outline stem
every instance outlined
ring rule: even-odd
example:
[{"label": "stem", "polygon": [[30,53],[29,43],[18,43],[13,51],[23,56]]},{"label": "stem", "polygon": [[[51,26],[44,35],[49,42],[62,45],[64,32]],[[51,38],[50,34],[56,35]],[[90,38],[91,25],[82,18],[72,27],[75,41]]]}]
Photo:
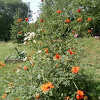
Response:
[{"label": "stem", "polygon": [[74,84],[77,90],[78,90],[78,88],[75,82],[73,81]]}]

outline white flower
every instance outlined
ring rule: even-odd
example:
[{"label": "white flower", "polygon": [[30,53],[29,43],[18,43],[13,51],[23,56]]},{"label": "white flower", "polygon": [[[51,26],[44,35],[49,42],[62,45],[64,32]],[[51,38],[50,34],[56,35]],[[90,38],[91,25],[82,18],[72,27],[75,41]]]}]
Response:
[{"label": "white flower", "polygon": [[19,69],[15,72],[18,73],[20,70]]},{"label": "white flower", "polygon": [[31,33],[30,33],[29,37],[34,38],[35,37],[35,33],[33,32]]},{"label": "white flower", "polygon": [[37,31],[40,32],[40,30]]},{"label": "white flower", "polygon": [[41,53],[41,50],[39,50],[38,53]]},{"label": "white flower", "polygon": [[36,40],[33,40],[33,43],[36,43]]}]

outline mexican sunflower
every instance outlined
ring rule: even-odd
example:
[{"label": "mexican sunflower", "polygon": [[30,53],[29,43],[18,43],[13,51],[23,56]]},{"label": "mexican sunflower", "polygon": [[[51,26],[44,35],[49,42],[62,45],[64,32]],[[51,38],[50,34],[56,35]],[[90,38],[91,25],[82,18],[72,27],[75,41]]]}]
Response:
[{"label": "mexican sunflower", "polygon": [[41,18],[40,22],[44,22],[43,18],[42,20]]},{"label": "mexican sunflower", "polygon": [[71,55],[76,53],[74,52],[70,49],[68,51],[70,54]]},{"label": "mexican sunflower", "polygon": [[44,84],[40,87],[43,92],[43,93],[47,91],[52,88],[54,88],[54,86],[50,83],[52,82],[49,82]]},{"label": "mexican sunflower", "polygon": [[2,63],[4,62],[0,62],[0,68],[5,67],[3,66],[7,65]]},{"label": "mexican sunflower", "polygon": [[21,31],[19,32],[17,33],[20,34],[23,32]]},{"label": "mexican sunflower", "polygon": [[14,100],[20,100],[18,98]]},{"label": "mexican sunflower", "polygon": [[23,21],[22,20],[22,19],[18,19],[17,22]]},{"label": "mexican sunflower", "polygon": [[72,22],[68,19],[64,21],[68,23],[70,22]]},{"label": "mexican sunflower", "polygon": [[55,55],[55,60],[58,59],[60,60],[61,58],[62,57],[58,54]]},{"label": "mexican sunflower", "polygon": [[80,100],[81,99],[83,98],[84,94],[84,92],[80,90],[77,91],[76,99]]},{"label": "mexican sunflower", "polygon": [[39,44],[42,45],[42,43]]},{"label": "mexican sunflower", "polygon": [[93,19],[89,18],[86,20],[90,21]]},{"label": "mexican sunflower", "polygon": [[58,9],[57,13],[61,13],[63,11],[59,10]]},{"label": "mexican sunflower", "polygon": [[88,33],[91,33],[91,30],[88,30]]},{"label": "mexican sunflower", "polygon": [[77,9],[77,12],[80,13],[81,11],[81,9]]},{"label": "mexican sunflower", "polygon": [[82,18],[78,18],[77,21],[82,21]]},{"label": "mexican sunflower", "polygon": [[80,68],[81,67],[74,66],[76,67],[72,67],[72,71],[71,69],[72,73],[78,73],[78,72]]},{"label": "mexican sunflower", "polygon": [[7,94],[4,94],[2,98],[6,98]]},{"label": "mexican sunflower", "polygon": [[44,0],[41,0],[42,3]]},{"label": "mexican sunflower", "polygon": [[49,54],[48,49],[49,48],[44,48],[44,51],[48,54]]},{"label": "mexican sunflower", "polygon": [[25,18],[26,21],[28,21],[28,18]]},{"label": "mexican sunflower", "polygon": [[45,32],[45,30],[42,30],[42,32]]},{"label": "mexican sunflower", "polygon": [[28,68],[29,67],[24,67],[24,70],[27,70]]},{"label": "mexican sunflower", "polygon": [[8,86],[12,86],[13,84],[14,83],[10,83],[9,85],[8,83]]}]

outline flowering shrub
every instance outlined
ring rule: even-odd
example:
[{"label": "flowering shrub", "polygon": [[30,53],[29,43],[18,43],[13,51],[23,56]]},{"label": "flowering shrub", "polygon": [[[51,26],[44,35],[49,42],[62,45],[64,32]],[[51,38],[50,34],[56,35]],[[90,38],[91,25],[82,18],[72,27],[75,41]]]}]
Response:
[{"label": "flowering shrub", "polygon": [[16,11],[16,15],[12,26],[11,27],[11,37],[12,41],[18,43],[18,44],[24,42],[24,33],[27,32],[28,22],[28,18],[22,19],[17,18],[19,17],[19,9],[17,13]]},{"label": "flowering shrub", "polygon": [[[21,67],[17,66],[17,69],[13,71],[15,72],[13,74],[9,73],[9,76],[7,76],[10,87],[7,84],[5,92],[4,98],[5,97],[9,100],[18,100],[16,99],[23,100],[52,100],[62,100],[66,99],[77,100],[82,100],[80,99],[88,100],[88,97],[90,91],[91,93],[90,86],[90,78],[87,77],[89,76],[84,75],[84,72],[82,68],[83,65],[80,63],[81,61],[82,56],[84,55],[80,45],[79,44],[76,37],[78,36],[82,36],[83,34],[81,33],[82,29],[83,28],[79,25],[83,25],[85,24],[81,24],[86,20],[89,26],[90,21],[93,19],[89,17],[88,20],[83,18],[80,14],[82,14],[82,10],[78,8],[75,10],[78,15],[73,20],[71,19],[71,15],[70,13],[70,18],[68,15],[66,11],[67,10],[63,10],[64,8],[60,10],[56,9],[54,14],[52,14],[52,9],[49,9],[49,13],[47,15],[51,14],[51,16],[44,17],[45,13],[44,9],[38,20],[35,25],[36,27],[32,33],[25,34],[25,38],[24,39],[31,51],[25,60],[25,64]],[[42,5],[44,8],[49,5],[47,0],[41,0]],[[91,30],[89,30],[86,26],[86,34],[91,32]],[[32,39],[35,38],[36,42],[35,43],[31,42],[35,40]],[[71,33],[72,30],[72,34],[69,35],[68,33]],[[52,17],[52,19],[48,20],[48,19]],[[21,31],[19,31],[19,34],[21,34]],[[18,19],[18,23],[20,22]],[[12,85],[9,83],[13,83]],[[54,1],[50,0],[52,1],[50,3]],[[70,7],[70,2],[69,5]]]},{"label": "flowering shrub", "polygon": [[[45,36],[46,35],[47,37],[47,35],[52,38],[58,38],[62,36],[64,37],[70,33],[70,35],[73,30],[77,32],[75,33],[78,34],[78,37],[88,36],[95,35],[98,33],[99,34],[96,27],[98,27],[99,16],[96,14],[99,10],[99,8],[98,3],[95,3],[99,1],[97,0],[98,1],[87,0],[89,1],[85,0],[83,3],[83,1],[75,0],[77,1],[72,0],[72,2],[69,1],[71,0],[62,0],[64,1],[60,0],[56,0],[58,1],[54,0],[50,1],[51,0],[46,0],[42,3],[41,8],[41,12],[43,13],[41,13],[39,18],[37,22],[36,21],[36,25],[37,23],[39,28],[47,30],[46,31],[46,33],[41,34]],[[45,20],[44,21],[44,22],[40,24],[42,25],[39,24],[41,19]],[[86,32],[90,29],[91,31],[90,33]],[[91,27],[95,28],[92,31],[91,29]],[[58,7],[56,6],[57,4],[58,6]],[[52,9],[51,7],[52,4]],[[97,7],[97,12],[96,10]]]},{"label": "flowering shrub", "polygon": [[[9,75],[7,78],[10,79],[8,84],[13,83],[10,87],[10,89],[8,85],[6,87],[5,94],[7,94],[5,98],[15,100],[17,99],[22,100],[26,99],[27,100],[37,99],[39,100],[43,99],[52,100],[63,100],[67,98],[74,99],[74,100],[79,99],[84,99],[85,96],[87,96],[88,88],[87,82],[90,80],[84,75],[83,74],[82,69],[82,65],[80,65],[81,59],[82,50],[80,49],[76,39],[73,38],[71,41],[71,39],[63,40],[43,40],[46,42],[36,42],[36,44],[33,44],[31,48],[31,49],[35,50],[30,53],[24,66],[17,66],[17,68],[12,75],[10,72]],[[27,44],[30,45],[30,42]]]},{"label": "flowering shrub", "polygon": [[23,36],[25,36],[24,40],[24,44],[28,43],[29,40],[30,42],[30,40],[34,42],[35,44],[36,42],[37,41],[33,40],[35,36],[35,33],[33,31],[32,33],[28,32],[28,33]]}]

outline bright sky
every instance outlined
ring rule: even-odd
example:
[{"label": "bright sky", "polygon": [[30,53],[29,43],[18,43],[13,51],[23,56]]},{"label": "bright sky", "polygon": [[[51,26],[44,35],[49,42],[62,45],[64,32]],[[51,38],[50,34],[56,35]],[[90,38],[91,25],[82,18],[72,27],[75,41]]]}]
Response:
[{"label": "bright sky", "polygon": [[41,0],[21,0],[26,3],[30,2],[30,8],[33,12],[32,15],[33,17],[32,18],[35,22],[37,17],[38,17],[38,13],[37,12],[39,9],[39,7],[38,7],[41,2]]}]

